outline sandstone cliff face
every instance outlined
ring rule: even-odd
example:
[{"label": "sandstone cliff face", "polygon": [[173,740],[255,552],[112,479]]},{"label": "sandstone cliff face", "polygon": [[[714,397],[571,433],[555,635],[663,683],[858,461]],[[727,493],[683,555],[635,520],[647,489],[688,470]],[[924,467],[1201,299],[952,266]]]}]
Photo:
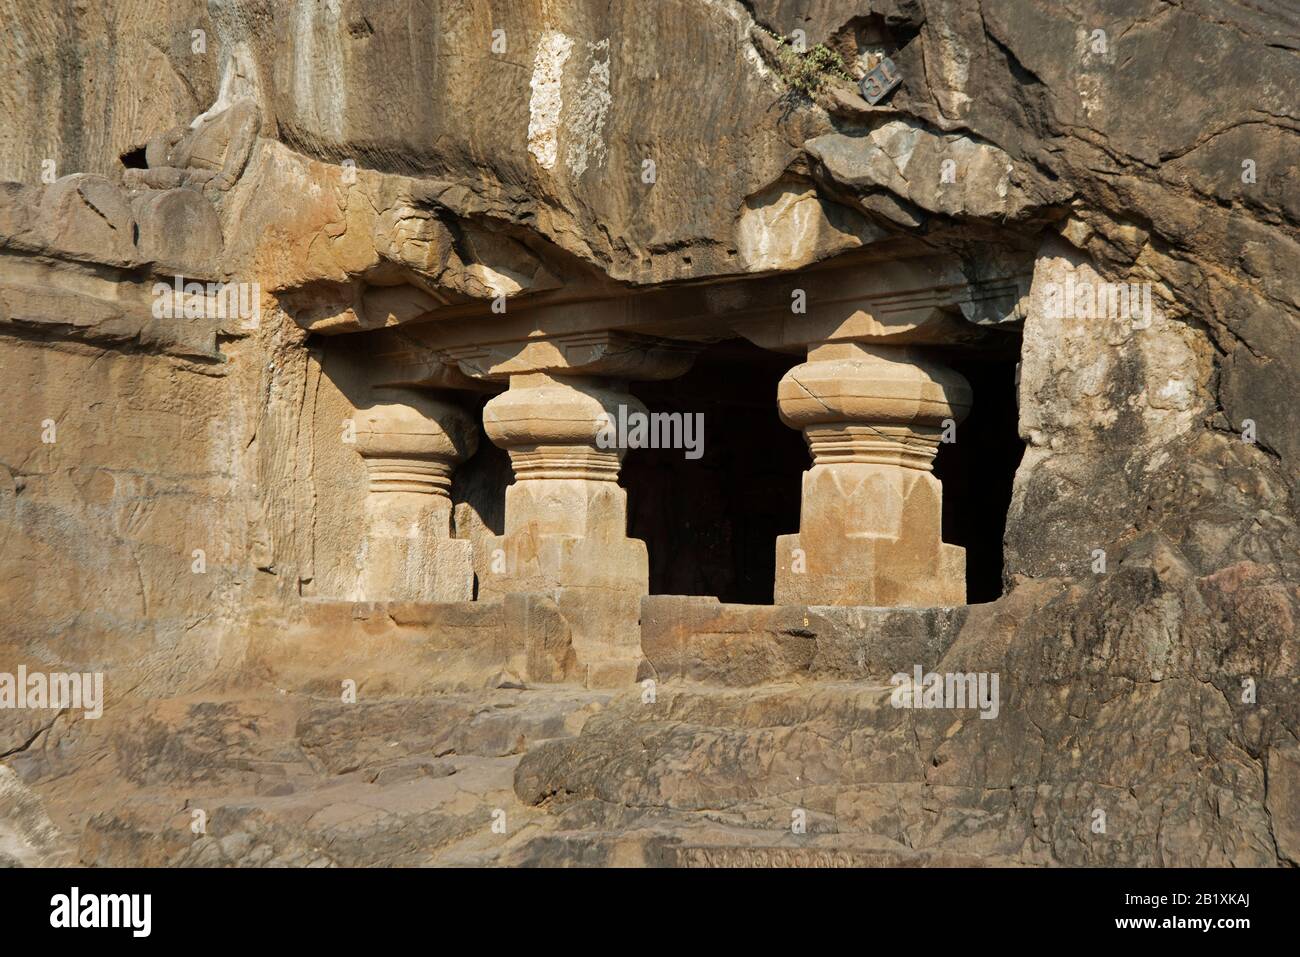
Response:
[{"label": "sandstone cliff face", "polygon": [[[15,11],[4,67],[18,82],[6,89],[0,174],[34,183],[48,160],[56,172],[118,173],[120,156],[142,146],[150,133],[199,113],[216,95],[223,48],[246,42],[255,61],[266,134],[308,156],[419,179],[420,203],[454,219],[519,225],[614,279],[644,282],[715,276],[782,264],[746,250],[755,218],[781,221],[782,181],[816,182],[822,207],[857,209],[869,215],[837,242],[879,242],[882,231],[968,240],[981,222],[1004,229],[1047,219],[1109,276],[1141,276],[1166,288],[1173,317],[1203,329],[1220,356],[1222,409],[1232,423],[1256,416],[1267,448],[1296,457],[1281,398],[1295,392],[1295,288],[1284,266],[1295,259],[1296,170],[1287,152],[1293,135],[1294,12],[1281,3],[1244,11],[1205,2],[1071,11],[1033,3],[802,4],[675,0],[665,8],[578,3],[420,5],[339,1],[325,4],[211,3],[127,4],[60,17],[29,9]],[[848,64],[877,50],[891,53],[907,81],[885,105],[869,107],[835,74],[810,101],[791,90],[766,29],[844,51]],[[815,236],[800,234],[805,216],[778,229],[786,263]],[[962,161],[963,181],[947,191],[929,168],[940,155]],[[642,181],[647,160],[654,163],[654,186]],[[194,31],[202,31],[206,52],[194,53]]]},{"label": "sandstone cliff face", "polygon": [[[365,786],[392,786],[394,814],[417,816],[414,842],[367,858],[363,840],[335,861],[453,861],[706,863],[789,825],[792,807],[811,812],[812,847],[872,861],[1294,865],[1300,861],[1300,537],[1296,525],[1300,375],[1300,182],[1295,94],[1300,21],[1287,3],[1089,3],[1072,8],[1029,0],[665,0],[661,3],[157,0],[51,10],[13,3],[0,49],[0,195],[0,376],[10,387],[0,444],[0,663],[106,671],[125,703],[265,678],[258,642],[285,638],[301,597],[349,598],[361,539],[348,510],[364,469],[336,440],[375,329],[417,337],[420,323],[483,317],[496,296],[542,307],[768,274],[818,289],[816,266],[847,255],[861,265],[921,252],[947,255],[967,281],[1022,272],[1027,280],[1012,309],[965,308],[968,323],[1020,333],[1019,434],[1025,443],[1003,541],[1007,597],[956,625],[938,670],[997,670],[1005,680],[1001,720],[957,720],[889,709],[887,686],[853,684],[808,662],[759,683],[723,652],[699,673],[735,679],[661,688],[658,697],[543,702],[496,738],[465,745],[480,794],[530,821],[507,842],[480,844],[458,809],[444,818],[418,810],[446,770],[366,754],[327,773],[372,773]],[[318,837],[299,827],[319,764],[301,703],[256,712],[265,733],[233,744],[228,767],[168,751],[156,776],[128,780],[132,812],[78,808],[56,746],[131,764],[137,724],[205,737],[222,721],[205,713],[125,715],[102,733],[45,712],[0,712],[0,751],[27,781],[5,784],[18,821],[0,853],[33,862],[57,843],[24,788],[41,790],[84,860],[124,863],[169,826],[160,793],[179,797],[196,762],[229,811],[228,847],[168,848],[177,863],[315,862]],[[124,167],[157,131],[188,122],[218,99],[236,50],[259,109],[259,135],[241,179],[214,205],[143,209],[116,198]],[[260,283],[261,323],[165,324],[150,314],[148,286],[176,273]],[[1153,307],[1145,324],[1058,315],[1046,297],[1067,282],[1148,283]],[[291,753],[303,803],[265,801],[253,774],[276,742]],[[897,65],[902,85],[873,107],[853,83],[883,53]],[[496,519],[467,484],[456,513],[483,536]],[[811,71],[787,41],[799,31],[843,66]],[[433,732],[401,757],[438,749]],[[1110,839],[1089,828],[1105,808]]]}]

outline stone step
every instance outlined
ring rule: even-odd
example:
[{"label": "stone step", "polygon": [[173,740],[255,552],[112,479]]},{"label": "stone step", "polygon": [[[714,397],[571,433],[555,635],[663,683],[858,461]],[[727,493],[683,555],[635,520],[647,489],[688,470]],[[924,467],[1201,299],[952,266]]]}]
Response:
[{"label": "stone step", "polygon": [[623,830],[557,830],[534,834],[503,851],[497,863],[518,867],[611,867],[754,868],[792,867],[817,868],[928,866],[996,866],[1007,861],[937,850],[917,850],[884,837],[868,834],[795,834],[749,828],[701,826],[696,822],[682,820]]}]

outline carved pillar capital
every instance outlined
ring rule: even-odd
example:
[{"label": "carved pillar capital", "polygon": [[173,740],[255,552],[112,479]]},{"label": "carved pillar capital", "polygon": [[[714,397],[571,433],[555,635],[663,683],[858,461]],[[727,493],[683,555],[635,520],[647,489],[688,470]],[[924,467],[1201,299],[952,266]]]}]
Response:
[{"label": "carved pillar capital", "polygon": [[388,389],[376,404],[358,410],[356,416],[356,450],[366,463],[371,493],[410,492],[448,497],[454,466],[473,454],[477,447],[477,431],[470,415],[455,405],[414,390]]},{"label": "carved pillar capital", "polygon": [[971,388],[960,375],[925,357],[916,348],[849,343],[815,345],[809,350],[808,361],[789,370],[777,386],[781,420],[804,433],[816,466],[843,463],[892,465],[930,471],[945,420],[961,421],[970,410]]},{"label": "carved pillar capital", "polygon": [[589,376],[557,376],[545,372],[511,376],[509,389],[488,402],[484,410],[484,428],[493,443],[509,452],[517,482],[557,479],[616,482],[624,449],[602,447],[598,439],[610,420],[617,420],[620,407],[645,412],[644,406],[629,394],[617,388],[617,384]]}]

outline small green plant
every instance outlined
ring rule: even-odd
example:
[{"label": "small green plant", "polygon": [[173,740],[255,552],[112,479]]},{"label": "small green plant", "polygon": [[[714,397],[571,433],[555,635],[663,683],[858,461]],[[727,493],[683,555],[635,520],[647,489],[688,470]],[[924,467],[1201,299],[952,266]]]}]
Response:
[{"label": "small green plant", "polygon": [[839,54],[823,44],[818,44],[807,50],[800,50],[794,44],[792,39],[768,30],[769,35],[778,43],[777,54],[780,75],[790,87],[810,97],[818,91],[829,77],[837,77],[851,84],[854,82]]}]

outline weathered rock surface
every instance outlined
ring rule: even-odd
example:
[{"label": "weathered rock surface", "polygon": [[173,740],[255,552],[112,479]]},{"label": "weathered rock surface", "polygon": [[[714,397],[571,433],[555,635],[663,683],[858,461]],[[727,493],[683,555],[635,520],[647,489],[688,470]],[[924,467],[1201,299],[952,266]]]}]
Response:
[{"label": "weathered rock surface", "polygon": [[[526,755],[515,776],[516,792],[525,803],[550,809],[591,863],[611,863],[633,833],[694,847],[696,831],[718,826],[735,833],[720,843],[801,850],[786,858],[733,851],[733,860],[749,863],[818,863],[814,848],[852,850],[884,841],[888,850],[877,863],[896,863],[916,857],[935,863],[1222,866],[1297,865],[1293,837],[1297,711],[1296,589],[1259,564],[1241,562],[1211,576],[1198,577],[1168,541],[1152,536],[1097,588],[1046,587],[1029,621],[1006,615],[968,623],[934,671],[999,673],[1002,707],[993,721],[976,712],[892,708],[888,684],[824,681],[727,690],[674,682],[661,686],[655,701],[626,697],[588,721],[579,737],[546,743]],[[556,864],[577,851],[558,841],[528,860]],[[1258,690],[1257,702],[1242,703],[1247,680]],[[806,835],[791,833],[796,813],[806,824]]]},{"label": "weathered rock surface", "polygon": [[[0,435],[0,666],[106,672],[110,701],[103,720],[0,709],[0,864],[949,864],[1300,865],[1300,539],[1295,516],[1300,474],[1300,168],[1297,149],[1300,18],[1281,0],[1044,4],[1029,0],[667,0],[663,3],[157,0],[99,5],[9,5],[1,38],[0,208],[0,378],[8,387]],[[1019,336],[1019,434],[1025,442],[1003,540],[1005,597],[989,605],[923,611],[839,609],[805,625],[802,610],[651,597],[641,616],[643,665],[622,634],[625,671],[656,683],[611,695],[580,689],[566,595],[452,606],[355,603],[368,548],[360,504],[367,466],[343,436],[374,386],[480,390],[458,400],[473,413],[495,389],[421,347],[421,327],[494,322],[496,302],[576,318],[591,301],[699,295],[711,322],[767,296],[783,312],[796,285],[815,303],[890,258],[945,255],[945,286],[989,280],[998,292],[932,307],[953,343]],[[219,105],[236,79],[257,104],[258,137],[228,190],[127,188],[151,138]],[[453,547],[483,579],[505,520],[491,495],[510,469],[485,440],[450,488]],[[999,716],[891,708],[888,677],[914,667],[1000,675]],[[255,284],[259,317],[159,317],[156,285],[175,279]],[[1149,313],[1135,319],[1061,314],[1050,298],[1068,283],[1146,284]],[[813,75],[774,38],[798,31],[837,53],[845,69]],[[901,87],[870,107],[852,84],[883,53],[899,68]],[[637,334],[681,332],[683,317],[667,306]],[[359,683],[362,704],[332,704],[347,679]],[[735,333],[723,324],[687,330],[700,341]]]},{"label": "weathered rock surface", "polygon": [[[0,769],[6,826],[0,849],[25,866],[68,861],[92,866],[131,861],[144,866],[345,866],[474,863],[492,861],[507,843],[532,829],[538,814],[512,797],[513,770],[521,754],[539,740],[572,735],[608,696],[583,692],[498,691],[474,696],[383,700],[346,704],[267,691],[216,700],[182,699],[109,710],[97,721],[57,719],[37,741],[8,757],[11,767]],[[43,818],[48,808],[58,823]]]}]

